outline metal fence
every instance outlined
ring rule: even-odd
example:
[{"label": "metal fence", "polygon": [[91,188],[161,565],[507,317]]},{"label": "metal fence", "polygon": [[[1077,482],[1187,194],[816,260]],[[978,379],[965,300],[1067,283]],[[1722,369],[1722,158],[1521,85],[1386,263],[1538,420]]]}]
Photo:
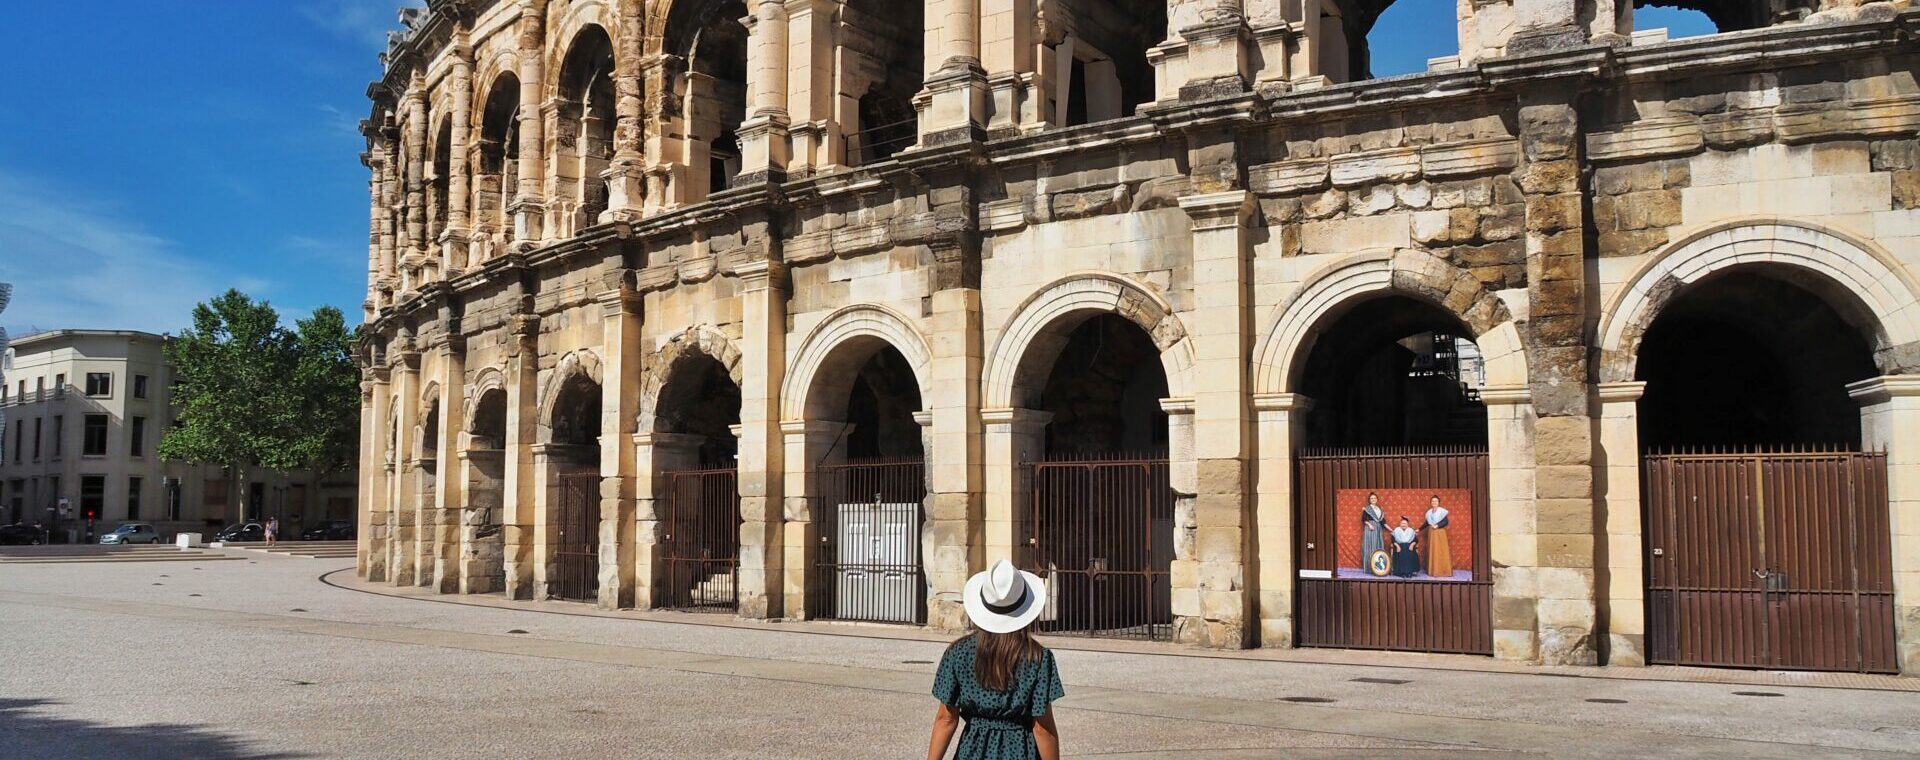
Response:
[{"label": "metal fence", "polygon": [[1043,632],[1104,637],[1167,640],[1172,634],[1170,568],[1173,552],[1173,494],[1166,455],[1115,454],[1033,462],[1032,571],[1046,579],[1050,601],[1036,629]]},{"label": "metal fence", "polygon": [[667,485],[662,524],[664,578],[656,606],[687,611],[731,612],[737,607],[738,551],[741,519],[736,468],[664,472]]},{"label": "metal fence", "polygon": [[1696,451],[1648,454],[1644,459],[1643,491],[1646,512],[1647,632],[1649,660],[1657,663],[1778,669],[1824,670],[1891,673],[1898,670],[1894,637],[1891,546],[1885,454],[1815,448]]},{"label": "metal fence", "polygon": [[819,544],[809,578],[808,614],[811,618],[910,624],[925,623],[925,586],[921,560],[920,533],[927,490],[924,461],[916,460],[869,460],[817,468],[821,497],[812,504]]},{"label": "metal fence", "polygon": [[557,499],[553,500],[554,510],[552,527],[554,531],[551,595],[557,598],[581,601],[591,601],[597,598],[599,566],[598,556],[599,508],[599,475],[595,472],[568,472],[557,476]]}]

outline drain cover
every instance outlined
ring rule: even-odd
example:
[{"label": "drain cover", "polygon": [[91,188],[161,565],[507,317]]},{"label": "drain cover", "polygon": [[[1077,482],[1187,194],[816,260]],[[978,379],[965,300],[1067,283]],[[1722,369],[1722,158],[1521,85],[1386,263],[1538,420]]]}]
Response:
[{"label": "drain cover", "polygon": [[1292,696],[1280,698],[1280,701],[1299,703],[1317,704],[1332,703],[1337,701],[1331,698],[1308,696]]},{"label": "drain cover", "polygon": [[1411,683],[1408,680],[1370,677],[1362,677],[1358,678],[1350,679],[1351,682],[1360,683],[1391,685],[1401,685]]},{"label": "drain cover", "polygon": [[1785,694],[1774,692],[1752,691],[1734,691],[1733,695],[1753,697],[1783,697]]},{"label": "drain cover", "polygon": [[307,610],[303,608],[292,608],[289,612],[302,613],[307,612]]},{"label": "drain cover", "polygon": [[511,629],[506,632],[509,634],[527,634],[528,631],[521,629]]},{"label": "drain cover", "polygon": [[901,664],[933,664],[933,661],[929,660],[901,660]]},{"label": "drain cover", "polygon": [[1611,698],[1591,698],[1584,700],[1589,703],[1602,704],[1626,704],[1627,700]]},{"label": "drain cover", "polygon": [[188,597],[201,597],[202,595],[198,593],[192,593],[188,595],[190,596]]}]

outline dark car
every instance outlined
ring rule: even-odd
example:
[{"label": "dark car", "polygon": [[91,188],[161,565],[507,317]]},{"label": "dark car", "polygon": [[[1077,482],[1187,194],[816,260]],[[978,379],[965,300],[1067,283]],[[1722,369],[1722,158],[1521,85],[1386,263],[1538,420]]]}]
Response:
[{"label": "dark car", "polygon": [[13,525],[0,526],[0,545],[39,545],[45,543],[46,537],[42,529],[32,526],[17,524]]},{"label": "dark car", "polygon": [[307,529],[301,533],[301,539],[310,541],[327,540],[352,540],[356,538],[356,527],[353,521],[347,520],[328,520]]},{"label": "dark car", "polygon": [[215,536],[214,540],[221,542],[265,542],[265,529],[260,523],[254,522],[231,525]]}]

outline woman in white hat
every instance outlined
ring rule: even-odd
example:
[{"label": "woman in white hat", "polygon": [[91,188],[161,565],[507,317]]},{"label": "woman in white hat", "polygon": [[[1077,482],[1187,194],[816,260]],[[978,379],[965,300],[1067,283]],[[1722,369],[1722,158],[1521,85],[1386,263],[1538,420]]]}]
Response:
[{"label": "woman in white hat", "polygon": [[932,693],[941,703],[936,713],[928,755],[929,760],[942,759],[962,718],[965,722],[955,760],[1058,760],[1058,734],[1050,704],[1065,695],[1052,653],[1035,640],[1029,627],[1043,612],[1048,595],[1041,579],[1003,560],[968,579],[963,594],[965,610],[976,631],[952,643],[939,665]]}]

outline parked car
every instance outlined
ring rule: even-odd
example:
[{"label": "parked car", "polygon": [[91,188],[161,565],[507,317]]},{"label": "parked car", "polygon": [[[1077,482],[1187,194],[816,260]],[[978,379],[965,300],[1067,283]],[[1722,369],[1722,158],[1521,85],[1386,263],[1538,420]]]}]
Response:
[{"label": "parked car", "polygon": [[308,528],[301,533],[301,539],[310,541],[321,540],[352,540],[356,538],[356,526],[352,520],[327,520],[315,526]]},{"label": "parked car", "polygon": [[154,526],[144,523],[124,523],[113,530],[100,536],[98,543],[105,545],[138,544],[157,544],[162,543],[161,535]]},{"label": "parked car", "polygon": [[265,542],[265,530],[262,524],[257,522],[247,522],[249,523],[230,525],[215,536],[214,540],[221,542]]},{"label": "parked car", "polygon": [[46,539],[45,532],[38,527],[20,524],[0,526],[0,545],[39,545],[45,543]]}]

